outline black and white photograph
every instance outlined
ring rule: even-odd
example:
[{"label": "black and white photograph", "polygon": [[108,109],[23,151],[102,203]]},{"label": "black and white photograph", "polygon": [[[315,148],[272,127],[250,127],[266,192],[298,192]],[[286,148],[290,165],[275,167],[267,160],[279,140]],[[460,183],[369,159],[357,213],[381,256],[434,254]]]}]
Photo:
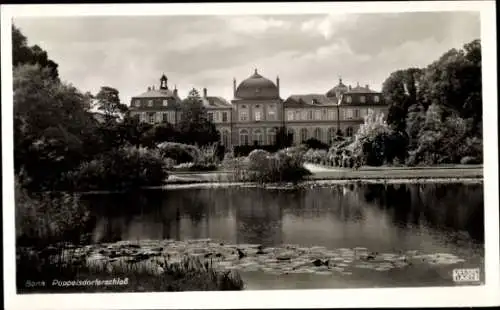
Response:
[{"label": "black and white photograph", "polygon": [[491,306],[499,303],[499,226],[495,3],[491,1],[452,1],[444,2],[288,3],[168,4],[50,5],[2,6],[2,130],[5,293],[7,309],[70,308],[197,308],[403,306]]}]

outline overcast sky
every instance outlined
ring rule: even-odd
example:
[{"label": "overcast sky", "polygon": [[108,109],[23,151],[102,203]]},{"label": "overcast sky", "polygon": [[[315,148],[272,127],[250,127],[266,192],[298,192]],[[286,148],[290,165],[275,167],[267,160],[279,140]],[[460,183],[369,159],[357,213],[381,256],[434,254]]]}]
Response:
[{"label": "overcast sky", "polygon": [[282,97],[303,93],[324,93],[336,84],[340,74],[347,84],[367,85],[380,91],[381,85],[391,72],[401,68],[425,66],[451,48],[459,48],[469,41],[480,37],[480,21],[478,13],[456,12],[437,13],[363,14],[328,15],[204,16],[124,17],[18,18],[13,21],[28,38],[29,44],[37,44],[47,51],[50,58],[57,62],[62,79],[73,84],[81,90],[96,93],[100,86],[107,85],[118,89],[123,102],[128,104],[131,97],[145,91],[149,85],[158,85],[161,74],[166,73],[170,88],[176,84],[181,96],[185,96],[190,89],[207,87],[209,94],[232,99],[232,81],[234,76],[238,83],[252,74],[255,68],[264,76],[274,81],[279,74]]}]

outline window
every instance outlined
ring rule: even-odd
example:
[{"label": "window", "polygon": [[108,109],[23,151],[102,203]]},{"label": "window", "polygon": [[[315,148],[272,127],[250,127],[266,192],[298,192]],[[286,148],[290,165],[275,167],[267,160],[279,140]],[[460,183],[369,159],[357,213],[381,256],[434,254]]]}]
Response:
[{"label": "window", "polygon": [[322,120],[327,120],[327,111],[328,110],[324,109],[322,111]]},{"label": "window", "polygon": [[168,106],[168,100],[164,99],[163,102],[163,106]]},{"label": "window", "polygon": [[241,107],[242,109],[246,109],[248,107],[246,105],[242,105]]},{"label": "window", "polygon": [[261,121],[261,111],[255,111],[255,121]]},{"label": "window", "polygon": [[316,110],[315,113],[315,120],[321,120],[321,110]]},{"label": "window", "polygon": [[248,112],[246,111],[241,111],[240,114],[240,121],[248,121]]},{"label": "window", "polygon": [[149,116],[149,120],[148,118],[149,123],[154,124],[155,122],[155,113],[151,113],[147,116]]},{"label": "window", "polygon": [[360,113],[359,109],[355,109],[354,112],[354,118],[357,119],[360,117]]},{"label": "window", "polygon": [[294,120],[294,111],[288,111],[287,114],[287,120],[292,121]]},{"label": "window", "polygon": [[302,142],[304,142],[304,141],[308,140],[308,133],[307,128],[302,128],[300,132],[300,134]]},{"label": "window", "polygon": [[135,105],[136,107],[140,107],[140,100],[135,100]]},{"label": "window", "polygon": [[380,99],[381,98],[377,95],[374,96],[374,101],[375,103],[379,103]]},{"label": "window", "polygon": [[221,142],[224,146],[228,146],[230,145],[229,140],[229,132],[227,130],[223,130],[221,134]]},{"label": "window", "polygon": [[214,112],[214,120],[215,122],[219,122],[219,112]]},{"label": "window", "polygon": [[348,127],[346,131],[346,135],[349,137],[352,137],[353,135],[353,129],[352,127]]},{"label": "window", "polygon": [[168,120],[168,113],[162,113],[162,120],[163,122],[167,122]]},{"label": "window", "polygon": [[153,106],[153,100],[148,100],[148,106],[151,107]]},{"label": "window", "polygon": [[336,118],[336,111],[334,110],[328,110],[328,120],[335,120]]},{"label": "window", "polygon": [[144,111],[143,113],[141,113],[140,117],[141,121],[146,122],[147,122],[147,115]]},{"label": "window", "polygon": [[258,145],[263,145],[263,135],[260,129],[256,129],[254,132],[254,143],[256,143]]},{"label": "window", "polygon": [[295,130],[292,128],[288,128],[287,130],[287,134],[290,138],[293,141],[295,137]]},{"label": "window", "polygon": [[309,110],[307,116],[308,114],[308,118],[306,119],[310,120],[313,120],[313,111],[311,110]]},{"label": "window", "polygon": [[366,100],[365,96],[360,96],[360,101],[361,103],[365,103],[366,101]]},{"label": "window", "polygon": [[351,109],[347,109],[345,110],[344,111],[344,115],[345,119],[353,119],[353,110]]},{"label": "window", "polygon": [[299,111],[295,111],[295,119],[296,121],[301,120],[301,112]]},{"label": "window", "polygon": [[240,130],[240,145],[247,145],[249,144],[249,140],[248,131],[244,129]]},{"label": "window", "polygon": [[214,119],[213,114],[214,113],[210,112],[208,113],[207,113],[209,121],[213,122]]},{"label": "window", "polygon": [[321,141],[322,139],[322,135],[321,128],[315,128],[314,133],[314,138],[317,140]]},{"label": "window", "polygon": [[351,103],[352,101],[352,97],[350,96],[346,96],[346,101],[347,103]]},{"label": "window", "polygon": [[273,128],[272,128],[268,130],[268,144],[270,145],[274,145],[276,142],[276,130]]},{"label": "window", "polygon": [[228,120],[228,112],[222,112],[222,122],[227,122]]},{"label": "window", "polygon": [[302,110],[301,116],[301,120],[307,120],[307,114],[308,114],[306,110],[304,110],[303,112]]},{"label": "window", "polygon": [[274,121],[275,119],[276,121],[276,108],[275,110],[274,105],[269,105],[268,108],[268,120]]},{"label": "window", "polygon": [[332,143],[334,138],[335,138],[335,129],[331,127],[330,127],[327,132],[327,139],[328,139],[327,143],[330,144]]}]

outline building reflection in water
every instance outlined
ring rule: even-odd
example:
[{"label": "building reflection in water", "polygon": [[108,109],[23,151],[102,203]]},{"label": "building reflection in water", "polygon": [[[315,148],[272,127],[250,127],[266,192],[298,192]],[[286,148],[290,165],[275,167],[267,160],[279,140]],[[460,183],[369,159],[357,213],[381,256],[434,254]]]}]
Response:
[{"label": "building reflection in water", "polygon": [[232,199],[232,204],[236,209],[236,242],[240,243],[261,244],[265,246],[270,246],[282,243],[282,208],[276,192],[260,189],[244,189],[243,192],[236,192],[231,195]]},{"label": "building reflection in water", "polygon": [[387,250],[420,247],[422,243],[432,244],[437,251],[436,241],[457,243],[457,238],[474,239],[480,243],[484,240],[483,203],[483,185],[443,184],[384,184],[351,184],[286,190],[250,188],[185,189],[161,191],[146,191],[129,195],[94,195],[87,198],[97,222],[92,232],[94,242],[108,242],[120,240],[155,239],[172,239],[181,240],[201,238],[209,238],[232,243],[248,243],[272,246],[283,244],[297,244],[306,246],[347,247],[364,246]]}]

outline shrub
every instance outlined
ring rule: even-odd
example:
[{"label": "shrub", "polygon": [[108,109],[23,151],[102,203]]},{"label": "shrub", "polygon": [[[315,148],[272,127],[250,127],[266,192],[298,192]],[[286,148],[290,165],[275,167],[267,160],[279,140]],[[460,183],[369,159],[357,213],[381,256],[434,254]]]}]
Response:
[{"label": "shrub", "polygon": [[311,173],[303,167],[304,160],[302,151],[295,150],[284,150],[271,154],[263,150],[255,150],[246,158],[239,158],[232,161],[234,174],[233,177],[239,181],[249,181],[261,183],[284,182],[297,182],[303,179]]},{"label": "shrub", "polygon": [[46,192],[29,195],[27,191],[22,188],[16,177],[15,186],[15,207],[16,237],[17,243],[21,245],[26,244],[41,246],[63,240],[77,242],[83,241],[85,237],[86,226],[89,222],[90,218],[88,209],[80,202],[80,196],[76,194]]},{"label": "shrub", "polygon": [[165,158],[170,158],[174,159],[177,163],[194,162],[198,161],[202,155],[200,149],[195,146],[191,145],[174,142],[166,142],[158,144],[158,148],[162,157]]},{"label": "shrub", "polygon": [[146,186],[153,186],[162,184],[168,175],[164,168],[164,161],[158,151],[145,148],[127,147],[115,149],[106,153],[102,154],[92,161],[83,163],[78,170],[68,173],[68,178],[72,183],[73,190],[81,191],[96,190],[123,190],[134,189]]},{"label": "shrub", "polygon": [[322,149],[326,150],[328,149],[328,145],[316,139],[312,138],[307,140],[303,143],[310,149]]}]

